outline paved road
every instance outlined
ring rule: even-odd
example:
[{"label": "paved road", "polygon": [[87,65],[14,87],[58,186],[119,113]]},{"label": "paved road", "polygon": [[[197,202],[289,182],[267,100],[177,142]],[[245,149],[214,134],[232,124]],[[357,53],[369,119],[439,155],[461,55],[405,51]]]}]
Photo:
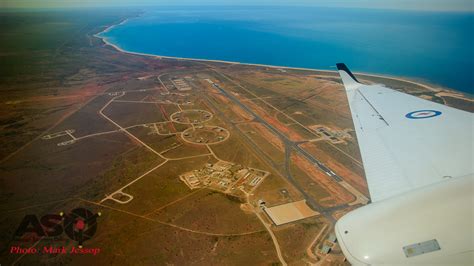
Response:
[{"label": "paved road", "polygon": [[[306,192],[300,185],[293,177],[289,168],[290,157],[292,150],[294,150],[302,155],[311,162],[317,166],[323,171],[327,173],[333,172],[326,166],[307,152],[300,147],[294,142],[287,138],[288,137],[279,131],[265,120],[263,119],[233,95],[229,93],[217,84],[215,83],[212,85],[228,98],[238,105],[243,109],[249,113],[254,116],[256,122],[260,122],[276,135],[282,140],[285,146],[285,168],[286,176],[289,181],[293,185],[302,193],[306,200],[309,206],[314,210],[319,212],[331,221],[335,221],[333,217],[329,213],[335,208],[323,208],[310,196]],[[348,205],[338,206],[337,209],[342,208]],[[338,176],[335,174],[335,180],[337,181]],[[221,75],[223,74],[216,72]]]}]

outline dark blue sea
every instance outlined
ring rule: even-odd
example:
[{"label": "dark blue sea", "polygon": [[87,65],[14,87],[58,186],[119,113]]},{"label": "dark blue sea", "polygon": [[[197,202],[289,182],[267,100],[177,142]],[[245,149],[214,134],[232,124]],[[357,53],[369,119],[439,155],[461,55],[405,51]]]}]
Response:
[{"label": "dark blue sea", "polygon": [[102,34],[111,42],[128,51],[156,54],[157,55],[235,61],[239,62],[322,69],[332,69],[336,62],[345,62],[353,71],[383,74],[412,78],[473,94],[474,84],[474,13],[456,13],[330,8],[305,7],[156,7],[146,10],[142,16],[133,19]]}]

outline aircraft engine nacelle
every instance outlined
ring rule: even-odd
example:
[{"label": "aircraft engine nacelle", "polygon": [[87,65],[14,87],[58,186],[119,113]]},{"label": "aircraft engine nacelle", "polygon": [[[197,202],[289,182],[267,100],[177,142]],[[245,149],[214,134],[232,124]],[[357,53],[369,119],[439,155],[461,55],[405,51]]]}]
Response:
[{"label": "aircraft engine nacelle", "polygon": [[448,265],[463,265],[467,260],[474,266],[474,205],[474,175],[455,178],[451,178],[429,186],[364,206],[345,215],[336,223],[335,230],[339,244],[348,261],[355,265]]}]

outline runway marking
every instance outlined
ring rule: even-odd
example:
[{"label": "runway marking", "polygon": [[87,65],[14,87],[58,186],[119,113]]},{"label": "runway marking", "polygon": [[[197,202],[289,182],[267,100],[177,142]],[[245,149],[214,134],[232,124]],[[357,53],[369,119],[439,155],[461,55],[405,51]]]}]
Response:
[{"label": "runway marking", "polygon": [[[259,100],[263,102],[276,111],[282,114],[295,123],[304,128],[309,132],[317,137],[319,137],[319,135],[315,132],[299,122],[289,115],[280,110],[265,100],[261,99]],[[218,74],[237,86],[246,91],[252,95],[256,98],[260,98],[255,94],[247,89],[237,82],[228,77],[228,76],[221,73],[215,70],[213,71]],[[362,167],[362,163],[358,160],[353,157],[332,144],[328,142],[330,145],[337,149],[356,163],[360,166]]]}]

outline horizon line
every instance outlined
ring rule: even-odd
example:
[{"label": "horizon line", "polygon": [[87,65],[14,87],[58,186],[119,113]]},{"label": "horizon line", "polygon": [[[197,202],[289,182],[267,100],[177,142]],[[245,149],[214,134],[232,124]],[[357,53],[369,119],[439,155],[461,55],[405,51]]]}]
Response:
[{"label": "horizon line", "polygon": [[9,10],[12,11],[16,10],[27,11],[36,11],[59,10],[89,9],[107,9],[138,8],[136,9],[151,7],[230,7],[283,7],[289,7],[287,8],[296,7],[328,8],[337,9],[353,9],[376,10],[398,11],[413,12],[443,13],[474,13],[474,9],[469,10],[455,9],[426,9],[408,8],[386,7],[350,6],[336,6],[312,4],[235,4],[212,4],[208,3],[199,5],[193,4],[142,4],[144,5],[136,4],[129,4],[110,6],[112,5],[103,5],[67,6],[43,7],[29,7],[25,6],[9,7],[0,7],[0,12]]}]

